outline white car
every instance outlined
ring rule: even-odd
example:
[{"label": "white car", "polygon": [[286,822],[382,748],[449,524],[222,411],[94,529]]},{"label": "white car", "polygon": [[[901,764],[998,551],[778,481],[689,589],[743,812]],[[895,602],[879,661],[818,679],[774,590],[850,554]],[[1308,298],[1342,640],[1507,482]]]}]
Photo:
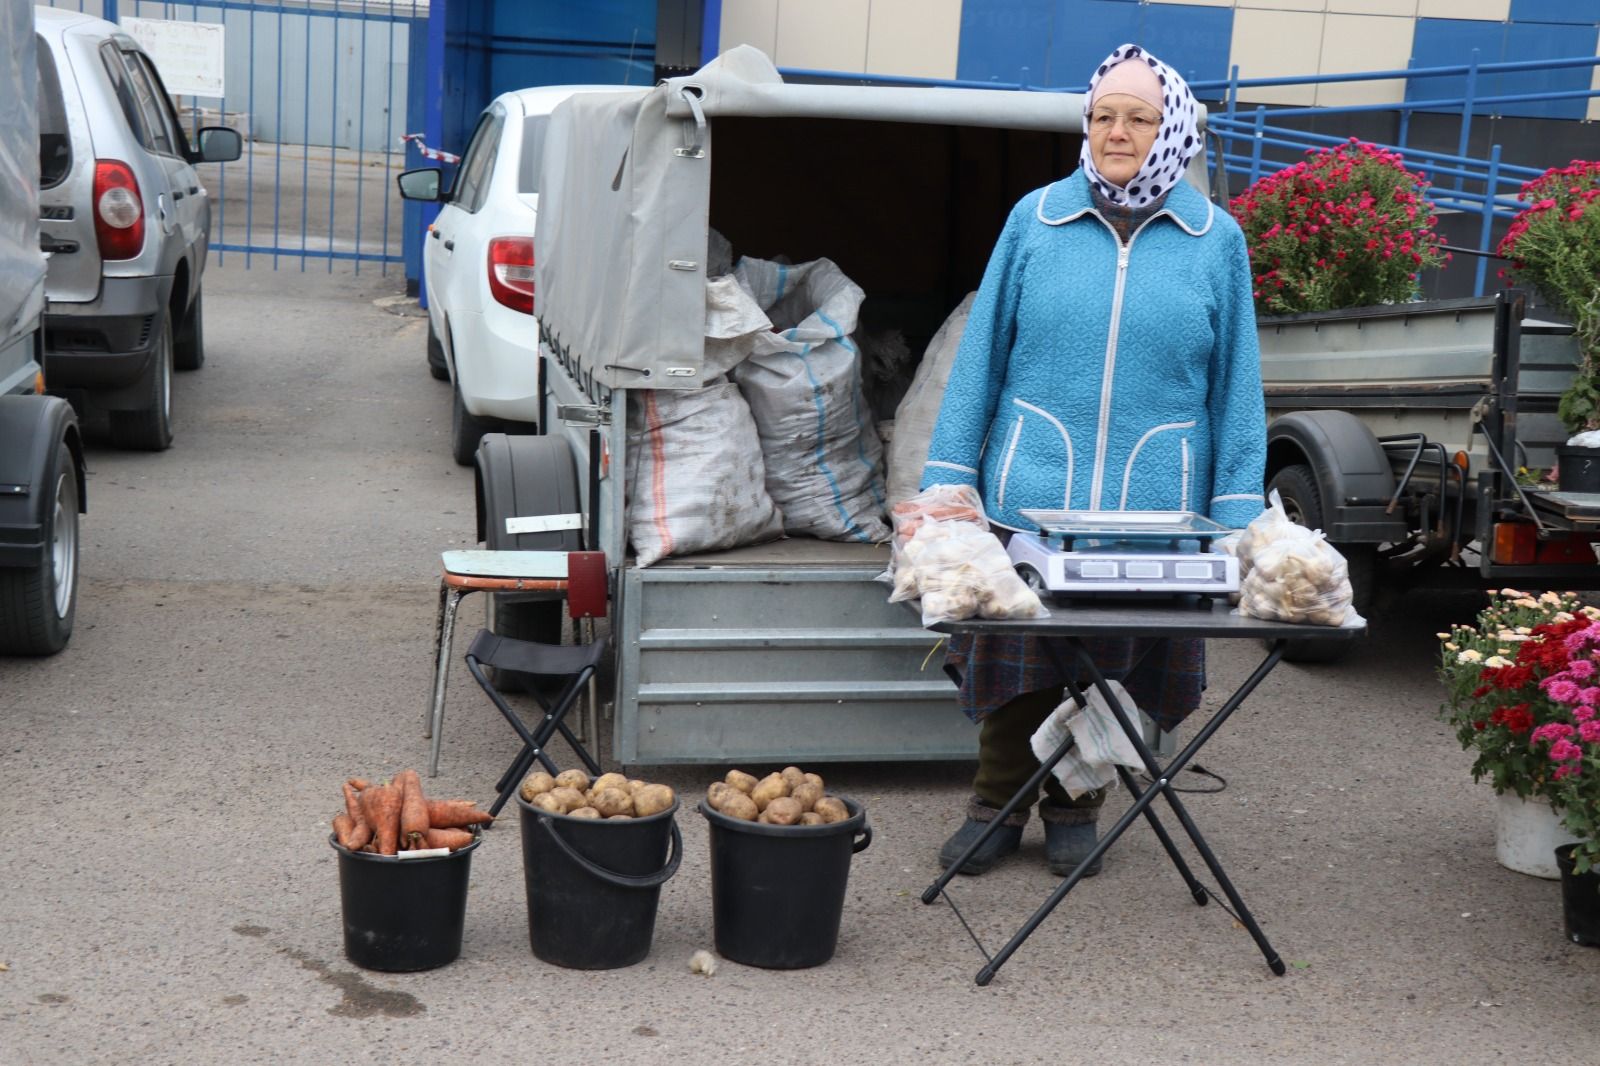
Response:
[{"label": "white car", "polygon": [[581,91],[627,91],[616,85],[567,85],[530,88],[501,94],[482,112],[450,188],[446,188],[440,168],[413,169],[398,176],[403,198],[442,203],[424,243],[423,269],[429,321],[428,364],[435,378],[452,383],[452,454],[458,463],[471,466],[480,437],[487,432],[529,432],[537,418],[537,323],[533,317],[534,239],[541,159],[548,116],[560,102]]}]

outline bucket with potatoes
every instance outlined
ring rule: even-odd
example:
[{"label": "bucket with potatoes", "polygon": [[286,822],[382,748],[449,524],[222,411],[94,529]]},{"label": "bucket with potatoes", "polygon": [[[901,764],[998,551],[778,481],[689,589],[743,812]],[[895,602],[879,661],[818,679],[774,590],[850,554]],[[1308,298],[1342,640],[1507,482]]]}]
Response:
[{"label": "bucket with potatoes", "polygon": [[820,965],[832,958],[836,949],[852,855],[868,847],[872,836],[862,805],[847,797],[830,795],[821,776],[791,766],[762,778],[735,769],[710,787],[699,808],[709,824],[715,948],[722,957],[742,964],[773,969],[795,969]]},{"label": "bucket with potatoes", "polygon": [[676,873],[682,858],[682,838],[674,817],[680,805],[671,787],[607,772],[592,780],[583,770],[567,770],[555,775],[536,770],[522,781],[518,796],[530,943],[533,954],[544,962],[575,969],[613,969],[636,964],[649,955],[661,886]]}]

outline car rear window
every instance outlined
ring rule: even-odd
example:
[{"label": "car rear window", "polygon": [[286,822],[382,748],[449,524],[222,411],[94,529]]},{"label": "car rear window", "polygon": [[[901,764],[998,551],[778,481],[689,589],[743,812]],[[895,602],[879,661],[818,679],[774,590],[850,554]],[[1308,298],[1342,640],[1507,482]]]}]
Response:
[{"label": "car rear window", "polygon": [[525,117],[519,173],[518,192],[526,194],[538,194],[539,175],[549,118],[548,114]]},{"label": "car rear window", "polygon": [[41,188],[50,188],[64,180],[70,170],[71,160],[71,146],[55,59],[47,44],[40,38],[37,43],[38,101],[40,137],[39,149],[40,153]]}]

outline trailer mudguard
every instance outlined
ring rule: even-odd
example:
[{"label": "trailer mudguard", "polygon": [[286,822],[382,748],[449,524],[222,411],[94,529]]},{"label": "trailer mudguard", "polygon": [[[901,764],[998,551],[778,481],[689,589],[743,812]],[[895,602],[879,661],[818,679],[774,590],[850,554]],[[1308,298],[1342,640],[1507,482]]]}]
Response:
[{"label": "trailer mudguard", "polygon": [[45,491],[46,475],[58,445],[65,440],[72,454],[81,512],[86,511],[86,490],[82,452],[75,413],[67,402],[56,397],[17,395],[0,397],[0,567],[27,567],[39,565],[44,553],[45,508],[53,504],[53,497]]},{"label": "trailer mudguard", "polygon": [[1394,494],[1395,480],[1389,458],[1371,430],[1349,412],[1337,410],[1291,412],[1274,420],[1268,428],[1267,479],[1285,467],[1301,463],[1309,465],[1316,479],[1324,511],[1324,531],[1330,541],[1337,543],[1382,543],[1403,540],[1409,532],[1404,515],[1386,513],[1385,504]]},{"label": "trailer mudguard", "polygon": [[488,550],[582,551],[583,515],[572,449],[562,436],[487,434],[481,438],[476,460],[477,535]]}]

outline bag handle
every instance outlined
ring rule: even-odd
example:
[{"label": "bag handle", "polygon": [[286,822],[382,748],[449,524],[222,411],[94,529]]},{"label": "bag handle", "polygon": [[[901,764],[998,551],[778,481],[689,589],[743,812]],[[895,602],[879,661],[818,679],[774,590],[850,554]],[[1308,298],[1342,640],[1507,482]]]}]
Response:
[{"label": "bag handle", "polygon": [[680,830],[675,820],[671,820],[671,852],[665,867],[655,873],[644,875],[627,875],[614,872],[598,865],[575,850],[554,828],[553,819],[541,816],[538,821],[563,852],[571,859],[596,878],[619,887],[630,888],[653,888],[662,885],[677,872],[682,859],[683,843]]}]

